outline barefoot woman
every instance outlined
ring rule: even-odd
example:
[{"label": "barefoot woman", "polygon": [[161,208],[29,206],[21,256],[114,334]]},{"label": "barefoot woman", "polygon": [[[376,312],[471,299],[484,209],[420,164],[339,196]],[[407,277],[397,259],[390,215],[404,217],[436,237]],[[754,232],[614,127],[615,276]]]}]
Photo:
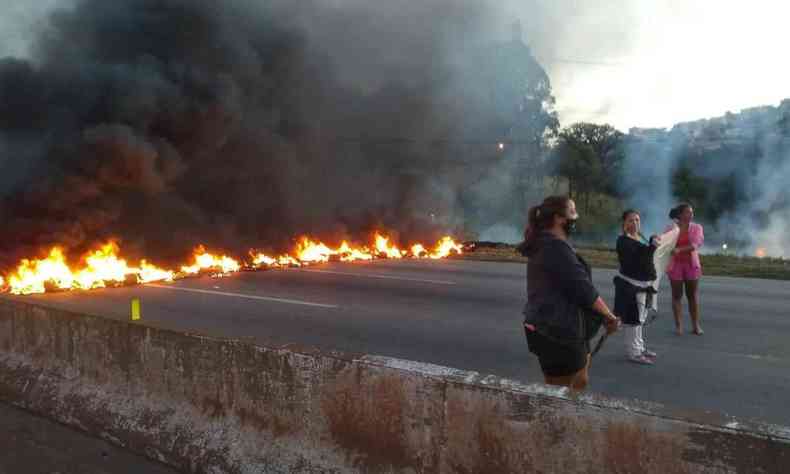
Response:
[{"label": "barefoot woman", "polygon": [[698,293],[699,283],[702,273],[701,264],[698,249],[703,245],[704,239],[703,227],[699,224],[692,222],[694,214],[693,209],[689,204],[683,203],[674,208],[670,212],[669,217],[677,222],[680,231],[677,244],[672,254],[672,258],[667,269],[667,274],[670,280],[672,289],[672,303],[677,335],[683,335],[682,320],[682,298],[685,291],[688,302],[690,316],[692,324],[692,332],[697,335],[703,334],[700,321]]}]

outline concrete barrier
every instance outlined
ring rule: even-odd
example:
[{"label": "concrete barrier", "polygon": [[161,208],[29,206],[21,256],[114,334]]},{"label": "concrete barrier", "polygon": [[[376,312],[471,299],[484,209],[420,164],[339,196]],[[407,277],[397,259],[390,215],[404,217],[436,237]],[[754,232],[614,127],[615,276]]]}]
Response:
[{"label": "concrete barrier", "polygon": [[658,406],[619,401],[592,396],[572,397],[566,391],[539,385],[523,385],[495,377],[424,364],[363,355],[319,352],[304,348],[262,347],[243,341],[197,335],[46,308],[17,298],[0,298],[0,399],[85,431],[188,472],[203,473],[379,472],[384,473],[690,473],[694,472],[785,473],[790,465],[790,430],[781,427],[741,423],[726,418],[683,416]]}]

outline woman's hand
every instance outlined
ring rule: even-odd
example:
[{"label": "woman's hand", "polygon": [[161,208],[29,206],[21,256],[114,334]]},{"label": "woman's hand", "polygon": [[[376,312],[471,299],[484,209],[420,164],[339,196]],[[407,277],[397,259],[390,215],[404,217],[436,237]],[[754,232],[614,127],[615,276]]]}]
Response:
[{"label": "woman's hand", "polygon": [[616,316],[612,314],[608,316],[607,315],[605,324],[606,326],[607,334],[611,335],[619,330],[621,326],[621,322],[620,318],[616,317]]}]

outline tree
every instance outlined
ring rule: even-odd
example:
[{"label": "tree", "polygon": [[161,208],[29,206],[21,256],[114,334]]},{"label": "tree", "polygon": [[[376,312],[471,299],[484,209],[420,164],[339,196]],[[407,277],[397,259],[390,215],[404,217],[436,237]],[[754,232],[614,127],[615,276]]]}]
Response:
[{"label": "tree", "polygon": [[571,196],[585,197],[585,204],[588,209],[590,194],[599,193],[611,195],[618,195],[617,184],[625,158],[623,134],[607,123],[603,125],[580,122],[564,128],[560,133],[549,164],[555,174],[568,180]]},{"label": "tree", "polygon": [[452,122],[462,124],[464,135],[468,137],[481,137],[483,142],[494,139],[495,143],[486,143],[488,155],[481,154],[475,164],[479,167],[480,173],[467,173],[475,176],[474,181],[465,186],[462,194],[469,205],[464,207],[467,220],[472,219],[478,227],[485,228],[496,224],[507,223],[520,227],[523,223],[527,208],[542,196],[546,154],[559,129],[559,121],[555,109],[549,77],[523,40],[519,26],[515,24],[512,38],[508,41],[463,51],[458,60],[462,66],[459,71],[461,89],[451,96],[452,104],[461,104],[457,114],[452,116]]},{"label": "tree", "polygon": [[549,76],[533,55],[531,49],[523,42],[521,25],[517,21],[513,26],[511,41],[498,45],[493,51],[490,70],[491,75],[492,99],[498,112],[501,130],[504,140],[513,144],[513,151],[518,161],[523,186],[541,181],[543,177],[544,159],[551,143],[557,136],[559,129],[559,122]]}]

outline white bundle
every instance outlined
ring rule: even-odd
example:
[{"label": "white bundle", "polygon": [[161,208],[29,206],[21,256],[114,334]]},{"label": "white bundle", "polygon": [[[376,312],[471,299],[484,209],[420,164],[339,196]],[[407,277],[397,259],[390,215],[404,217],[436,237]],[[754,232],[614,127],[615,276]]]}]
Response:
[{"label": "white bundle", "polygon": [[672,257],[672,252],[676,246],[680,230],[676,223],[673,220],[665,232],[658,236],[660,243],[656,249],[654,255],[654,264],[656,271],[657,277],[653,284],[654,289],[658,291],[659,284],[663,276],[666,272],[667,268]]}]

